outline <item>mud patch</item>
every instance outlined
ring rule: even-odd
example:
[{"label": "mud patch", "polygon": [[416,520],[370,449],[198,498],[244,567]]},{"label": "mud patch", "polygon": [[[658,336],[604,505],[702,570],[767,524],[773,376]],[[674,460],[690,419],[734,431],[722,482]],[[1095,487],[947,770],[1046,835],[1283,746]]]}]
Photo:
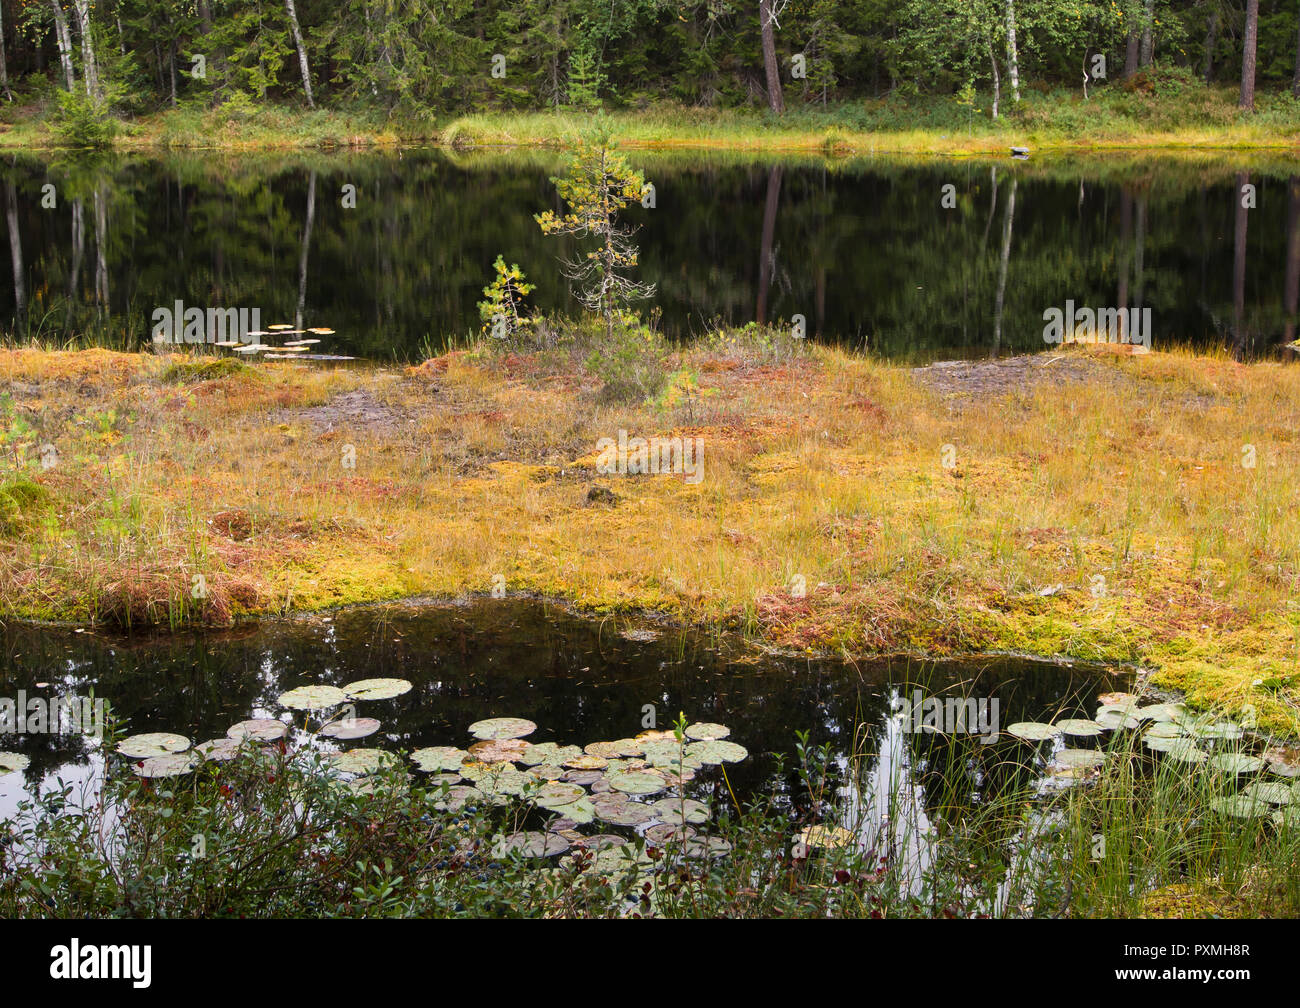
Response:
[{"label": "mud patch", "polygon": [[362,429],[379,432],[390,432],[414,423],[415,417],[397,411],[379,402],[370,391],[356,390],[338,395],[322,405],[298,411],[294,416],[308,423],[318,432]]},{"label": "mud patch", "polygon": [[924,385],[951,399],[964,400],[996,397],[1042,385],[1057,387],[1086,383],[1132,384],[1131,379],[1113,367],[1085,356],[1071,353],[1023,355],[998,359],[947,361],[912,369],[912,374]]}]

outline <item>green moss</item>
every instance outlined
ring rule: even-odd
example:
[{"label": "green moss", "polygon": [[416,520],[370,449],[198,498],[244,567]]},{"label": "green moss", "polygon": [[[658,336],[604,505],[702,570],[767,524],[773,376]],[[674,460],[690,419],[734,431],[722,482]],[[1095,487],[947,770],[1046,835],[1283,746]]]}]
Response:
[{"label": "green moss", "polygon": [[223,358],[201,358],[174,363],[165,368],[159,377],[162,381],[171,383],[194,382],[237,376],[261,377],[258,371],[236,358],[225,357]]},{"label": "green moss", "polygon": [[22,534],[31,518],[49,506],[51,497],[47,489],[25,477],[19,476],[0,484],[0,535],[16,538]]}]

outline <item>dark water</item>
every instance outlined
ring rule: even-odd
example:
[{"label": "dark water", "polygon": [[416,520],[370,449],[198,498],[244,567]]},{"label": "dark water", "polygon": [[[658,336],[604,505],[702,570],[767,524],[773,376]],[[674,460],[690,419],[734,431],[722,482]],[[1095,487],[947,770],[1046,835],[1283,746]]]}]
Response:
[{"label": "dark water", "polygon": [[[224,735],[228,726],[251,716],[278,716],[277,695],[294,686],[388,676],[409,679],[415,688],[396,700],[361,702],[356,714],[381,719],[381,732],[353,745],[410,750],[424,746],[469,744],[468,725],[493,715],[527,717],[540,726],[530,740],[580,744],[635,735],[646,726],[647,705],[654,708],[658,728],[668,728],[681,710],[689,719],[725,723],[752,758],[728,768],[729,783],[741,798],[762,790],[793,791],[795,731],[808,731],[813,745],[828,742],[839,756],[851,752],[858,725],[880,735],[890,718],[890,695],[920,687],[930,696],[997,698],[1000,728],[1021,720],[1092,715],[1098,693],[1125,686],[1125,679],[1088,668],[1009,659],[954,663],[893,662],[858,665],[778,657],[752,663],[689,634],[666,630],[654,640],[630,640],[613,621],[593,622],[540,603],[486,600],[456,607],[403,606],[343,611],[330,616],[271,622],[236,634],[137,641],[12,626],[0,635],[0,698],[93,694],[108,701],[132,732],[182,732],[196,742]],[[55,783],[91,781],[103,767],[96,740],[78,735],[0,734],[0,750],[18,751],[32,759],[26,771],[0,777],[0,817],[13,810],[22,793]],[[954,736],[909,734],[909,761],[938,760]],[[703,787],[720,785],[717,773],[701,775]],[[773,754],[786,754],[787,766],[779,776]]]},{"label": "dark water", "polygon": [[[1224,346],[1244,354],[1268,354],[1293,339],[1300,271],[1300,169],[1288,165],[1151,158],[1010,161],[770,160],[631,152],[629,158],[656,186],[655,208],[631,207],[625,218],[641,226],[639,278],[656,284],[663,329],[676,339],[700,333],[713,318],[732,323],[805,317],[809,336],[912,361],[1043,349],[1044,310],[1064,306],[1151,308],[1155,346]],[[541,234],[532,215],[559,206],[550,176],[563,171],[563,158],[538,152],[456,154],[411,151],[357,154],[184,155],[85,162],[10,160],[3,169],[11,276],[0,282],[0,326],[18,336],[57,340],[71,333],[122,348],[148,342],[156,307],[260,309],[262,327],[277,323],[335,328],[320,350],[374,357],[416,357],[480,326],[477,305],[498,253],[519,264],[538,286],[532,301],[543,310],[575,313],[578,306],[556,260],[573,249]],[[1242,185],[1255,186],[1255,209],[1240,209]],[[345,186],[355,186],[356,208],[344,207]],[[944,208],[945,185],[952,185],[953,208]]]}]

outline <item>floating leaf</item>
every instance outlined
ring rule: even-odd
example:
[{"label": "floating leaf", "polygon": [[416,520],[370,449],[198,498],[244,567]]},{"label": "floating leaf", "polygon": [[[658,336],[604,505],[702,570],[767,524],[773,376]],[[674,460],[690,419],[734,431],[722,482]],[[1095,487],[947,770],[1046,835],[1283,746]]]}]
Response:
[{"label": "floating leaf", "polygon": [[1186,737],[1186,730],[1176,722],[1167,721],[1165,722],[1154,722],[1145,730],[1144,737],[1151,738],[1168,738],[1173,739]]},{"label": "floating leaf", "polygon": [[553,810],[576,801],[587,796],[585,791],[582,787],[568,783],[555,781],[544,784],[531,793],[531,797],[535,804]]},{"label": "floating leaf", "polygon": [[574,745],[562,745],[552,742],[546,742],[530,745],[519,761],[530,766],[545,763],[559,765],[582,754],[583,750],[579,747]]},{"label": "floating leaf", "polygon": [[538,729],[534,722],[520,718],[503,717],[482,720],[470,725],[469,732],[477,738],[487,740],[497,740],[518,739],[533,733]]},{"label": "floating leaf", "polygon": [[1116,730],[1120,728],[1133,729],[1138,727],[1142,723],[1118,707],[1103,707],[1096,712],[1095,721],[1105,729]]},{"label": "floating leaf", "polygon": [[1146,706],[1133,711],[1133,715],[1140,720],[1149,720],[1161,722],[1179,720],[1187,715],[1187,707],[1179,702]]},{"label": "floating leaf", "polygon": [[468,758],[469,754],[464,750],[448,746],[436,746],[415,750],[410,757],[419,769],[427,772],[450,771],[459,772],[464,761]]},{"label": "floating leaf", "polygon": [[597,756],[607,760],[623,757],[631,757],[641,755],[643,751],[642,744],[634,739],[621,739],[610,742],[596,742],[585,746],[583,751],[589,755]]},{"label": "floating leaf", "polygon": [[171,733],[145,733],[128,737],[118,744],[117,749],[120,754],[135,759],[148,759],[182,752],[190,748],[190,740],[182,735]]},{"label": "floating leaf", "polygon": [[1242,790],[1241,794],[1257,801],[1263,801],[1272,805],[1289,805],[1295,801],[1296,795],[1291,785],[1274,782],[1267,782],[1255,781]]},{"label": "floating leaf", "polygon": [[1246,819],[1260,817],[1269,813],[1270,808],[1267,803],[1242,794],[1214,798],[1210,803],[1210,807],[1216,812],[1236,818]]},{"label": "floating leaf", "polygon": [[412,689],[412,683],[404,679],[392,678],[372,678],[349,683],[342,687],[343,692],[350,698],[356,700],[384,700],[403,695]]},{"label": "floating leaf", "polygon": [[626,801],[614,802],[598,799],[593,803],[595,817],[611,825],[633,827],[651,821],[654,817],[649,807],[643,803]]},{"label": "floating leaf", "polygon": [[589,799],[585,797],[566,805],[559,811],[563,817],[562,821],[568,824],[583,825],[591,823],[595,817],[596,811],[594,803]]},{"label": "floating leaf", "polygon": [[694,799],[663,798],[651,803],[649,807],[655,818],[670,823],[681,823],[700,824],[709,820],[709,809],[707,805]]},{"label": "floating leaf", "polygon": [[563,762],[564,767],[577,770],[601,770],[608,767],[608,760],[604,758],[585,753]]},{"label": "floating leaf", "polygon": [[478,742],[470,746],[468,752],[475,760],[487,763],[512,762],[521,758],[528,750],[530,744],[520,739],[505,738],[501,739],[489,739]]},{"label": "floating leaf", "polygon": [[733,742],[721,740],[695,742],[686,747],[686,756],[695,758],[708,765],[742,761],[748,757],[748,751],[742,746]]},{"label": "floating leaf", "polygon": [[1060,733],[1054,725],[1038,722],[1019,722],[1011,725],[1006,729],[1007,733],[1023,741],[1038,742],[1046,740]]},{"label": "floating leaf", "polygon": [[663,791],[666,787],[666,783],[662,777],[654,774],[638,771],[620,771],[608,775],[608,781],[613,789],[629,794],[648,795]]},{"label": "floating leaf", "polygon": [[347,698],[346,694],[339,688],[327,685],[318,684],[298,687],[281,694],[278,699],[281,705],[292,709],[312,711],[328,709],[342,704]]},{"label": "floating leaf", "polygon": [[245,738],[250,738],[260,741],[275,741],[285,737],[288,732],[288,726],[279,720],[269,719],[252,719],[238,723],[227,730],[227,736],[232,739],[241,740]]},{"label": "floating leaf", "polygon": [[182,775],[190,772],[196,767],[200,759],[196,754],[187,752],[157,756],[145,759],[143,763],[132,768],[137,775],[146,778],[164,778]]},{"label": "floating leaf", "polygon": [[1085,769],[1101,766],[1105,761],[1106,757],[1105,753],[1097,750],[1079,749],[1066,748],[1054,754],[1052,758],[1054,763],[1061,767]]},{"label": "floating leaf", "polygon": [[386,750],[358,748],[331,755],[331,760],[336,769],[347,773],[364,774],[373,774],[385,767],[395,765],[399,762],[396,755]]},{"label": "floating leaf", "polygon": [[24,770],[30,763],[29,757],[18,753],[6,751],[0,751],[0,776]]},{"label": "floating leaf", "polygon": [[730,735],[730,729],[724,725],[713,723],[695,723],[688,726],[685,730],[686,735],[689,739],[706,741],[723,739]]},{"label": "floating leaf", "polygon": [[461,785],[449,787],[445,795],[435,794],[432,803],[434,808],[441,811],[457,812],[468,805],[475,805],[485,800],[485,796],[475,786]]},{"label": "floating leaf", "polygon": [[1103,726],[1094,720],[1076,719],[1064,719],[1056,722],[1054,727],[1062,733],[1074,737],[1090,737],[1099,735],[1103,730]]},{"label": "floating leaf", "polygon": [[1260,758],[1240,753],[1222,753],[1212,757],[1208,764],[1214,769],[1233,774],[1248,774],[1257,772],[1265,766],[1265,762]]},{"label": "floating leaf", "polygon": [[242,740],[227,737],[207,741],[197,744],[193,750],[206,760],[217,762],[226,762],[237,756]]},{"label": "floating leaf", "polygon": [[733,850],[730,842],[720,837],[701,837],[697,836],[686,841],[683,846],[682,853],[689,858],[719,857]]},{"label": "floating leaf", "polygon": [[318,733],[322,736],[342,740],[352,740],[367,737],[378,731],[381,725],[378,720],[371,718],[348,718],[325,725]]},{"label": "floating leaf", "polygon": [[554,833],[544,833],[537,831],[522,831],[507,835],[496,842],[492,849],[492,857],[502,858],[515,854],[528,858],[536,858],[556,856],[570,849],[570,845],[568,841]]},{"label": "floating leaf", "polygon": [[681,842],[695,837],[698,831],[691,826],[664,822],[650,827],[644,833],[647,842],[656,846],[662,846],[671,842]]}]

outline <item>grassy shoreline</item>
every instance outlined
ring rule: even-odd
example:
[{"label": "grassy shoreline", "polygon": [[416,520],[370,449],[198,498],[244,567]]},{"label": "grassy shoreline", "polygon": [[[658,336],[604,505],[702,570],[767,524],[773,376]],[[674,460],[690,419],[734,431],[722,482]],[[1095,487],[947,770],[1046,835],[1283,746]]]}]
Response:
[{"label": "grassy shoreline", "polygon": [[[1300,474],[1300,371],[1176,353],[1117,359],[1081,352],[1023,358],[1014,382],[997,382],[973,365],[960,388],[945,369],[914,370],[835,351],[732,338],[671,356],[669,390],[652,404],[603,401],[599,377],[540,355],[457,350],[415,367],[314,368],[89,351],[0,350],[0,436],[5,446],[0,498],[0,618],[178,626],[413,597],[452,599],[499,589],[562,598],[584,610],[659,612],[697,627],[732,630],[764,645],[817,653],[958,655],[1001,651],[1152,667],[1154,685],[1183,692],[1194,705],[1256,710],[1262,728],[1298,735],[1300,519],[1287,502]],[[606,476],[596,471],[597,442],[622,430],[641,436],[698,437],[705,476]],[[57,463],[42,468],[41,446],[55,445]],[[1243,445],[1253,446],[1255,468],[1242,467]]]},{"label": "grassy shoreline", "polygon": [[[1270,96],[1253,117],[1236,111],[1232,89],[1197,88],[1195,92],[1153,95],[1113,88],[1087,102],[1074,93],[1028,94],[1021,108],[993,122],[982,113],[966,115],[948,98],[848,102],[833,106],[792,109],[779,121],[762,110],[692,108],[667,104],[640,110],[616,110],[606,114],[614,139],[628,149],[811,152],[840,156],[885,154],[968,155],[1006,154],[1011,145],[1028,145],[1040,152],[1186,150],[1294,151],[1300,144],[1300,103],[1287,96]],[[591,122],[593,113],[569,109],[530,112],[492,112],[453,116],[430,113],[391,117],[379,111],[308,110],[269,105],[228,109],[184,107],[114,121],[113,149],[125,151],[168,149],[249,151],[303,148],[356,148],[427,144],[458,148],[505,146],[568,147]],[[62,146],[49,100],[37,98],[6,109],[0,122],[0,150],[56,150]]]}]

